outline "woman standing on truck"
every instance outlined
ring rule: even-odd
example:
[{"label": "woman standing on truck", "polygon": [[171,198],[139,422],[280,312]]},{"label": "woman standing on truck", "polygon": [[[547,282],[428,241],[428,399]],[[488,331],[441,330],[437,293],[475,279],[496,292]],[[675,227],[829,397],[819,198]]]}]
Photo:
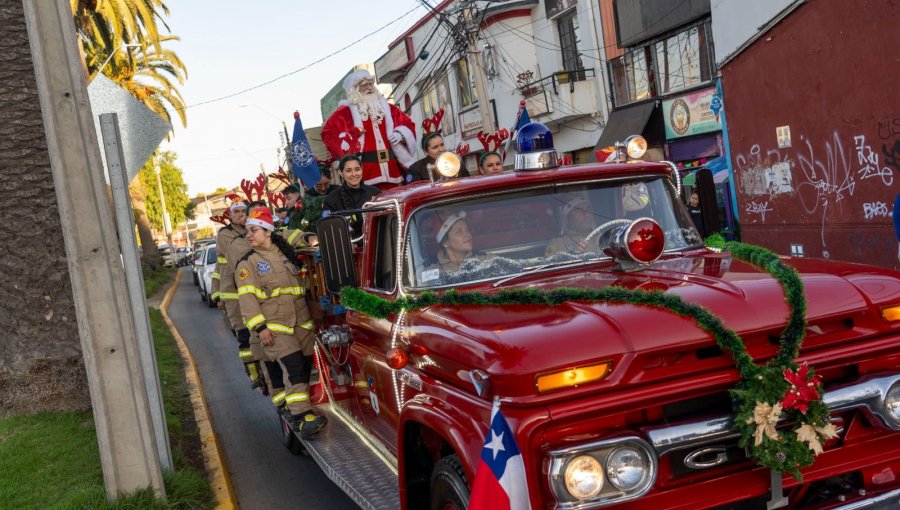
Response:
[{"label": "woman standing on truck", "polygon": [[[411,165],[408,171],[408,179],[410,182],[425,181],[430,181],[429,172],[430,170],[435,181],[446,179],[436,171],[434,165],[437,158],[443,153],[447,151],[441,132],[435,132],[424,135],[421,145],[426,156]],[[465,166],[461,166],[458,177],[467,177],[469,174]]]},{"label": "woman standing on truck", "polygon": [[326,424],[326,418],[315,414],[310,404],[309,381],[312,365],[312,323],[304,301],[300,307],[297,300],[302,301],[303,292],[296,277],[299,271],[295,264],[297,260],[295,251],[281,236],[273,235],[274,223],[269,208],[254,208],[247,222],[246,238],[252,249],[239,260],[236,269],[236,281],[242,317],[248,327],[257,334],[267,357],[275,359],[282,368],[285,391],[284,402],[295,428],[304,439],[316,433]]},{"label": "woman standing on truck", "polygon": [[[323,216],[337,211],[346,210],[361,209],[363,204],[381,192],[379,188],[365,184],[362,179],[363,173],[361,159],[358,155],[348,155],[340,160],[339,167],[343,183],[339,188],[332,191],[325,198],[323,206]],[[354,213],[349,219],[351,230],[351,237],[355,238],[361,235],[362,217],[360,213]]]}]

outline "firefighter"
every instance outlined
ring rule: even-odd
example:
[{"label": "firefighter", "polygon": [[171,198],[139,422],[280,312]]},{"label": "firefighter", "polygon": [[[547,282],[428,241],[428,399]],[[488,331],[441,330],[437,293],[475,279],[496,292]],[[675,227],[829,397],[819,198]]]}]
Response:
[{"label": "firefighter", "polygon": [[[220,230],[217,236],[217,266],[213,278],[211,299],[218,302],[218,307],[225,310],[228,321],[236,336],[240,355],[242,360],[250,358],[251,354],[249,347],[250,333],[243,323],[238,302],[238,297],[234,279],[234,264],[229,262],[228,257],[232,243],[245,233],[245,228],[247,205],[247,201],[236,201],[230,205],[230,224]],[[259,374],[250,372],[251,367],[245,365],[248,377],[254,382],[258,381]]]},{"label": "firefighter", "polygon": [[[246,364],[252,364],[262,376],[252,387],[263,387],[263,393],[269,396],[276,408],[281,408],[284,404],[285,395],[283,377],[283,371],[277,361],[266,356],[257,334],[251,332],[249,348],[249,358],[242,352],[242,360]],[[307,247],[312,243],[316,243],[315,235],[298,230],[279,229],[274,233],[285,238],[292,247],[296,248]],[[234,265],[252,249],[244,234],[235,238],[228,256],[229,261],[234,261]],[[258,207],[268,209],[267,205],[263,200],[249,203],[249,210],[251,214]],[[309,352],[304,355],[312,355],[312,346],[310,345]],[[302,316],[304,312],[298,309],[298,316]],[[234,274],[237,274],[236,267],[232,267]],[[298,308],[302,300],[296,300]],[[295,334],[305,334],[299,331]]]},{"label": "firefighter", "polygon": [[236,269],[240,309],[247,326],[258,335],[266,356],[277,361],[284,373],[284,402],[294,428],[302,438],[307,438],[318,432],[326,423],[326,417],[314,414],[310,403],[309,382],[313,362],[314,326],[302,297],[304,292],[297,279],[296,252],[280,235],[274,235],[274,223],[269,208],[254,208],[247,223],[248,229],[246,237],[252,249],[238,261]]}]

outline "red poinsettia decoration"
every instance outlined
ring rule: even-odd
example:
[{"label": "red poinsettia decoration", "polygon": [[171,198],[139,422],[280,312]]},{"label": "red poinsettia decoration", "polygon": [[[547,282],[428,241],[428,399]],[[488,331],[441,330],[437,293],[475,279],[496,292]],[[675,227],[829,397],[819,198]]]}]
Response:
[{"label": "red poinsettia decoration", "polygon": [[807,410],[809,402],[820,398],[820,392],[819,387],[821,379],[819,376],[810,376],[809,371],[809,367],[807,363],[803,363],[799,367],[796,372],[787,369],[783,372],[785,380],[791,384],[790,388],[787,392],[782,402],[783,409],[795,409],[805,414]]}]

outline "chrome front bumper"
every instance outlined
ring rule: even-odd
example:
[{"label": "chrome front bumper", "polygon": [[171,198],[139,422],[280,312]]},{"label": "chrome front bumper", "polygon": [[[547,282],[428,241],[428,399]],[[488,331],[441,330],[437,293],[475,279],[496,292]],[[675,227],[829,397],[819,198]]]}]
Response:
[{"label": "chrome front bumper", "polygon": [[834,510],[879,510],[896,509],[900,508],[900,488],[892,491],[875,496],[866,499],[853,502],[833,509]]},{"label": "chrome front bumper", "polygon": [[[854,383],[830,390],[823,395],[823,401],[833,413],[854,409],[861,409],[874,418],[887,428],[893,430],[900,430],[900,423],[894,422],[887,414],[885,400],[891,387],[900,382],[900,373],[882,376],[867,377]],[[647,430],[648,439],[658,455],[662,456],[674,450],[696,447],[739,437],[740,433],[734,425],[732,416],[728,415],[699,421],[689,422]]]}]

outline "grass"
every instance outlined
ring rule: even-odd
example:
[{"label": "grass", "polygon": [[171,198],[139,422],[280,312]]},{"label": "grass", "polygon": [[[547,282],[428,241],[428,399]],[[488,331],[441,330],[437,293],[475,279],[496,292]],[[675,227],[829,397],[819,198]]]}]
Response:
[{"label": "grass", "polygon": [[156,270],[154,270],[146,266],[143,267],[144,274],[145,292],[147,298],[151,297],[156,291],[170,282],[173,278],[178,268],[166,267],[160,265]]},{"label": "grass", "polygon": [[74,413],[47,413],[31,416],[18,416],[0,419],[0,508],[78,510],[84,509],[133,510],[140,509],[181,510],[213,508],[212,492],[202,470],[198,436],[194,425],[191,405],[182,362],[176,345],[158,309],[149,308],[150,316],[175,470],[164,472],[167,500],[157,499],[149,489],[122,496],[111,502],[106,498],[93,419],[90,411]]}]

